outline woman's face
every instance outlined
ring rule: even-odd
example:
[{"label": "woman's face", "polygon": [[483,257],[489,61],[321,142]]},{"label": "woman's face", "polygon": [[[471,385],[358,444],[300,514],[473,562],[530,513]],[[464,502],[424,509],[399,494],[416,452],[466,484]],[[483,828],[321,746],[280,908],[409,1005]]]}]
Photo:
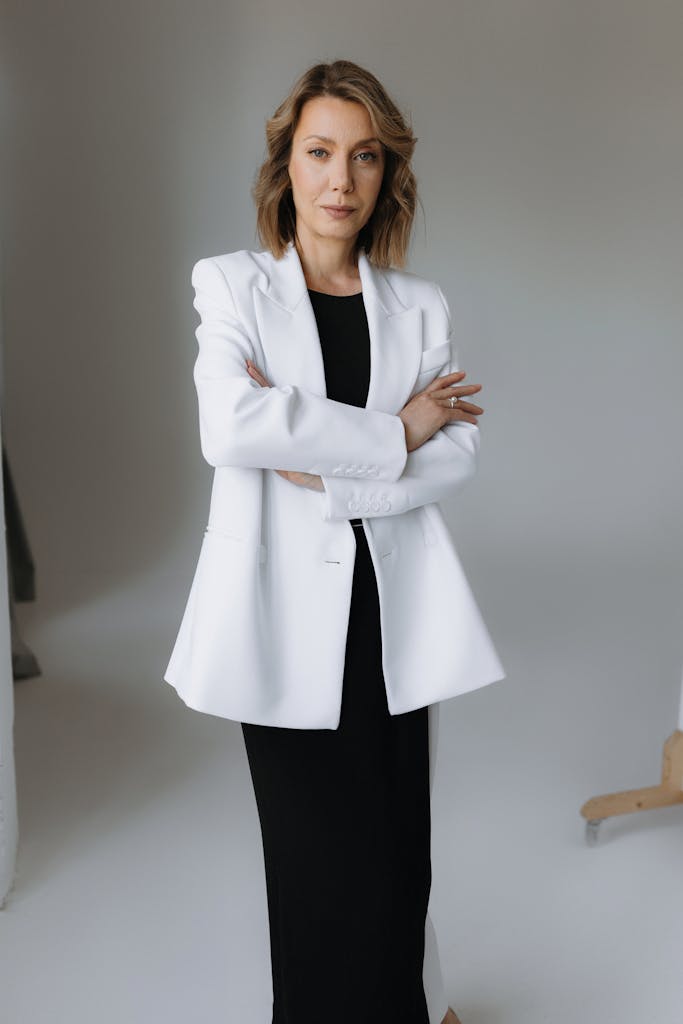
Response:
[{"label": "woman's face", "polygon": [[[298,235],[309,234],[318,238],[346,240],[353,239],[372,214],[381,186],[385,163],[383,146],[375,137],[368,111],[362,103],[329,96],[321,96],[307,101],[303,106],[293,138],[288,167],[296,213]],[[349,212],[341,214],[340,209],[347,208]]]}]

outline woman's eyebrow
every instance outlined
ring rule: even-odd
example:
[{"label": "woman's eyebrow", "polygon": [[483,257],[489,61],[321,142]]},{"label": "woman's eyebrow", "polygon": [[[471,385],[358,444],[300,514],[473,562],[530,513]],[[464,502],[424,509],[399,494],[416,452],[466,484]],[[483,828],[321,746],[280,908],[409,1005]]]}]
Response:
[{"label": "woman's eyebrow", "polygon": [[[316,135],[309,135],[302,140],[303,142],[315,138],[334,145],[334,140],[326,136],[314,134]],[[373,137],[361,140],[355,144],[352,148],[370,143],[379,143],[379,139]]]}]

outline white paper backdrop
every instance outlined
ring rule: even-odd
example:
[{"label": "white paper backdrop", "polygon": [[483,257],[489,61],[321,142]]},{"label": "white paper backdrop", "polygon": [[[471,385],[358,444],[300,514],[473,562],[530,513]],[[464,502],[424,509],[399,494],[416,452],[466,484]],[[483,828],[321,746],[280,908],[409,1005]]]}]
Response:
[{"label": "white paper backdrop", "polygon": [[[14,709],[13,696],[6,546],[4,542],[5,530],[4,499],[0,504],[0,520],[2,527],[3,542],[0,546],[0,768],[0,908],[4,903],[8,892],[13,883],[18,836],[13,740]],[[2,365],[2,306],[0,297],[0,411],[2,407],[3,384]],[[0,442],[2,433],[1,412],[0,413]]]}]

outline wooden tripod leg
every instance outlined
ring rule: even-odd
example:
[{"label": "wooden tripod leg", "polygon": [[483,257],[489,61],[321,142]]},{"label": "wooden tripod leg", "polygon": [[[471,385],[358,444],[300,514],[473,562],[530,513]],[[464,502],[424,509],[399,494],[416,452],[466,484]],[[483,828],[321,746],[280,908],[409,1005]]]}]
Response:
[{"label": "wooden tripod leg", "polygon": [[663,751],[662,786],[676,792],[683,792],[683,730],[676,730],[667,740],[664,745]]},{"label": "wooden tripod leg", "polygon": [[683,803],[683,730],[676,729],[666,740],[663,747],[663,753],[661,781],[659,785],[598,796],[587,800],[579,811],[587,821],[586,840],[592,845],[597,839],[597,829],[602,820],[609,817]]}]

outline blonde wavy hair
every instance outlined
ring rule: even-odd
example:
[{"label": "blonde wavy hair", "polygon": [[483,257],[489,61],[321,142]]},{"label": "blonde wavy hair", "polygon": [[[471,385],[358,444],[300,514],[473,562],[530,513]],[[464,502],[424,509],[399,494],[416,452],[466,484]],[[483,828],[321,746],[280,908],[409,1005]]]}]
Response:
[{"label": "blonde wavy hair", "polygon": [[251,192],[257,209],[257,232],[260,242],[278,259],[282,257],[289,242],[295,240],[296,215],[288,170],[292,141],[303,105],[310,99],[326,95],[362,103],[367,110],[375,133],[384,148],[385,166],[382,184],[373,212],[356,239],[354,254],[362,247],[371,261],[381,267],[404,267],[418,198],[416,178],[410,164],[417,139],[408,123],[374,74],[350,61],[337,60],[327,63],[317,63],[302,74],[266,124],[267,155],[256,176]]}]

